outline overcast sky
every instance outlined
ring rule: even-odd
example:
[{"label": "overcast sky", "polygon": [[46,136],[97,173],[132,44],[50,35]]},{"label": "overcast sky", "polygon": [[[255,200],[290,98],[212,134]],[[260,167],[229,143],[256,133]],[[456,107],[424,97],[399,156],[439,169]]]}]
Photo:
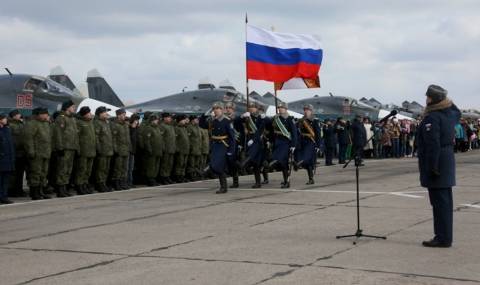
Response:
[{"label": "overcast sky", "polygon": [[[0,63],[15,72],[47,75],[52,67],[61,65],[75,83],[85,82],[87,70],[97,68],[124,102],[138,102],[179,92],[185,85],[190,90],[195,89],[200,79],[207,77],[215,84],[227,78],[240,90],[245,91],[245,45],[244,18],[247,11],[250,24],[280,32],[317,34],[322,40],[324,55],[320,76],[322,88],[312,94],[326,95],[330,92],[355,98],[374,97],[385,103],[400,103],[404,100],[416,100],[423,104],[427,84],[435,83],[445,87],[454,101],[464,108],[480,107],[480,2],[475,0],[375,1],[307,0],[285,1],[207,1],[164,0],[160,1],[99,0],[93,1],[3,0],[0,10]],[[284,92],[279,96],[289,102],[301,96],[312,96],[306,91]],[[262,94],[273,89],[272,83],[251,82],[251,88]]]}]

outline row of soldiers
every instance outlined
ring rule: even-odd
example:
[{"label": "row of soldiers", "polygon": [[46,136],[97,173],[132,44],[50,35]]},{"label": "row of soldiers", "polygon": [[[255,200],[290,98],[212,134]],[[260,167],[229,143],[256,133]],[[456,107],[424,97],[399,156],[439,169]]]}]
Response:
[{"label": "row of soldiers", "polygon": [[146,113],[140,125],[140,116],[134,114],[128,119],[124,109],[116,110],[116,118],[110,119],[108,114],[110,110],[103,106],[96,109],[93,116],[89,107],[83,107],[75,114],[76,105],[70,100],[62,104],[62,110],[51,119],[46,108],[37,108],[32,111],[32,117],[25,122],[17,109],[9,113],[9,122],[15,146],[15,174],[10,184],[9,196],[24,196],[23,187],[23,179],[25,171],[30,191],[30,195],[33,200],[50,198],[48,191],[52,185],[58,198],[72,196],[69,186],[73,185],[78,195],[89,194],[96,190],[100,192],[128,189],[135,183],[144,183],[152,186],[199,179],[200,169],[204,168],[209,150],[208,131],[198,128],[198,117],[177,116],[174,122],[172,114],[162,113],[162,119],[156,114]]}]

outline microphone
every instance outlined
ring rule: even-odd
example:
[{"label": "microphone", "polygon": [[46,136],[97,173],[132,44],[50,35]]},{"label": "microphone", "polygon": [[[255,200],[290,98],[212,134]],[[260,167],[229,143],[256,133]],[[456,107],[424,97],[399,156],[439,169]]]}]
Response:
[{"label": "microphone", "polygon": [[392,110],[388,115],[381,119],[378,123],[380,124],[384,123],[390,118],[396,115],[397,115],[398,111],[396,110]]}]

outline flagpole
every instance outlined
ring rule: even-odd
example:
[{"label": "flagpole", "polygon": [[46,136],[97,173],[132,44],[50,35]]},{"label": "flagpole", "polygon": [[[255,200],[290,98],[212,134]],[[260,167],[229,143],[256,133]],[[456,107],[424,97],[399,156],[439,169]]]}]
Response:
[{"label": "flagpole", "polygon": [[246,76],[246,97],[247,109],[248,111],[249,101],[249,86],[248,69],[248,64],[247,49],[246,45],[247,41],[247,31],[248,19],[248,15],[246,12],[245,19],[245,58]]},{"label": "flagpole", "polygon": [[277,92],[277,88],[275,87],[275,83],[274,85],[274,89],[275,105],[275,111],[277,115],[278,113],[278,105]]}]

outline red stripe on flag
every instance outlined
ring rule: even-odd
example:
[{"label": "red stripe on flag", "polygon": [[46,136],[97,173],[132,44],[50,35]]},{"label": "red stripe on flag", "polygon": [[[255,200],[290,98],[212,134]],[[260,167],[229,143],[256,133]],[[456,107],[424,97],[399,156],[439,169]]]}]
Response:
[{"label": "red stripe on flag", "polygon": [[247,61],[247,75],[248,79],[259,80],[263,80],[273,82],[285,82],[291,79],[296,77],[301,78],[316,79],[320,70],[320,65],[312,64],[303,62],[293,65],[277,65],[265,63],[254,61]]}]

